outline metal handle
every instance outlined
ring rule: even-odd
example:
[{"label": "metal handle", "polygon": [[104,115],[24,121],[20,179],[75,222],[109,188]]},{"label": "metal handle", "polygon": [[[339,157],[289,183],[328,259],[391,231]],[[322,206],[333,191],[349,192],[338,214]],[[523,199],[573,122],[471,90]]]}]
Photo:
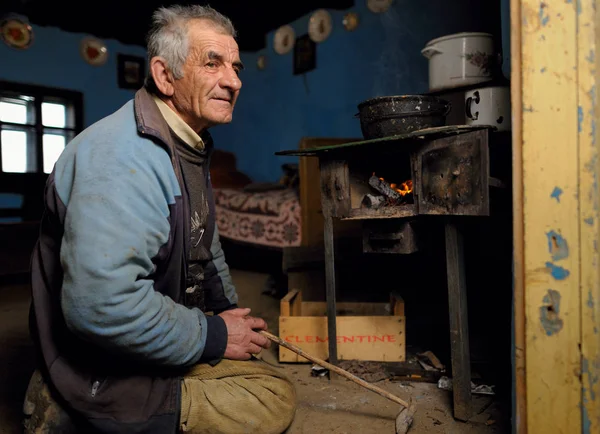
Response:
[{"label": "metal handle", "polygon": [[478,91],[477,91],[472,95],[475,97],[468,97],[465,103],[466,116],[471,119],[473,120],[477,120],[478,118],[479,112],[475,112],[475,114],[473,114],[471,107],[473,100],[474,100],[476,104],[479,104],[480,100],[480,96]]},{"label": "metal handle", "polygon": [[452,108],[452,106],[451,102],[448,102],[447,105],[446,109],[444,113],[444,116],[447,116],[450,112]]},{"label": "metal handle", "polygon": [[437,48],[435,47],[426,47],[422,49],[421,52],[423,56],[429,59],[431,59],[432,56],[436,54],[440,54],[444,53]]}]

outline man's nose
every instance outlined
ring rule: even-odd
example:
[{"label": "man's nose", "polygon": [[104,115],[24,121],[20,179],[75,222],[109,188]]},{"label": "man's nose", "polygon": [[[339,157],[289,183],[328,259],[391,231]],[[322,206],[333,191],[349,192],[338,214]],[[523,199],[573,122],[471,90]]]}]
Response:
[{"label": "man's nose", "polygon": [[226,68],[224,73],[220,82],[221,88],[227,88],[233,91],[238,91],[242,87],[242,83],[237,73],[233,68]]}]

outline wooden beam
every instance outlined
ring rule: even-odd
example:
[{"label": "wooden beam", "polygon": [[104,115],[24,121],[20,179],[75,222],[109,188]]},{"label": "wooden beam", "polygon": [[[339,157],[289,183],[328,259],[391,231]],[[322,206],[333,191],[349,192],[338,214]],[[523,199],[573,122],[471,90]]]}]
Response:
[{"label": "wooden beam", "polygon": [[522,89],[521,34],[522,27],[521,0],[510,0],[511,24],[511,86],[512,130],[513,196],[513,237],[514,241],[513,250],[513,308],[514,316],[513,329],[514,361],[513,365],[515,410],[514,419],[514,433],[519,434],[527,434],[527,402],[525,362],[526,356],[524,259],[523,165],[522,156]]},{"label": "wooden beam", "polygon": [[[593,86],[595,82],[595,48],[597,37],[594,0],[570,0],[551,2],[535,0],[512,0],[513,43],[514,71],[512,97],[514,130],[515,187],[515,344],[519,344],[519,326],[525,329],[525,352],[515,354],[518,370],[524,359],[525,381],[517,370],[516,391],[526,385],[526,407],[517,399],[516,431],[585,433],[598,432],[597,417],[597,385],[598,337],[588,337],[597,325],[598,273],[597,243],[599,234],[597,223],[597,159],[594,124],[597,119]],[[524,317],[518,316],[521,299],[524,305]],[[526,417],[526,428],[521,417]]]},{"label": "wooden beam", "polygon": [[600,173],[596,125],[599,121],[598,98],[598,72],[600,72],[600,52],[598,48],[600,44],[600,12],[596,0],[578,0],[577,5],[577,29],[578,43],[577,60],[579,156],[579,220],[581,248],[581,285],[580,289],[581,317],[581,360],[582,406],[581,422],[583,434],[600,433],[600,256],[598,250],[600,243],[600,220],[598,178]]},{"label": "wooden beam", "polygon": [[456,419],[466,421],[470,419],[472,415],[471,374],[468,318],[467,305],[467,294],[464,258],[464,245],[462,232],[454,223],[446,222],[445,227],[445,238],[449,315],[453,388],[453,414]]}]

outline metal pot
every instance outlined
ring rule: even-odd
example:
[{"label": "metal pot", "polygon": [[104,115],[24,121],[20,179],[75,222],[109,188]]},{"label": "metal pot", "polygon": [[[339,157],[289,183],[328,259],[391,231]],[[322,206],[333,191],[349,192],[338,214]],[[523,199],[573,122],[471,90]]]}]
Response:
[{"label": "metal pot", "polygon": [[361,129],[363,136],[367,140],[392,136],[432,127],[445,126],[446,117],[451,107],[449,102],[438,97],[422,95],[404,95],[402,96],[388,96],[372,98],[362,102],[358,106],[359,112],[355,116],[360,118]]}]

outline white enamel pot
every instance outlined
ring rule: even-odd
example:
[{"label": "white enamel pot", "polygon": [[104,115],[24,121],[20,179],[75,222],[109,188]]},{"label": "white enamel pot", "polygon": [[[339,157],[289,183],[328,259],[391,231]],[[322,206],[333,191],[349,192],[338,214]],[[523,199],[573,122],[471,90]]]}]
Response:
[{"label": "white enamel pot", "polygon": [[465,123],[468,125],[491,125],[496,127],[498,131],[511,131],[511,112],[510,87],[485,87],[471,90],[465,93]]},{"label": "white enamel pot", "polygon": [[429,90],[434,91],[481,83],[491,79],[500,61],[494,47],[493,35],[487,33],[459,33],[445,36],[429,41],[421,52],[429,61]]}]

